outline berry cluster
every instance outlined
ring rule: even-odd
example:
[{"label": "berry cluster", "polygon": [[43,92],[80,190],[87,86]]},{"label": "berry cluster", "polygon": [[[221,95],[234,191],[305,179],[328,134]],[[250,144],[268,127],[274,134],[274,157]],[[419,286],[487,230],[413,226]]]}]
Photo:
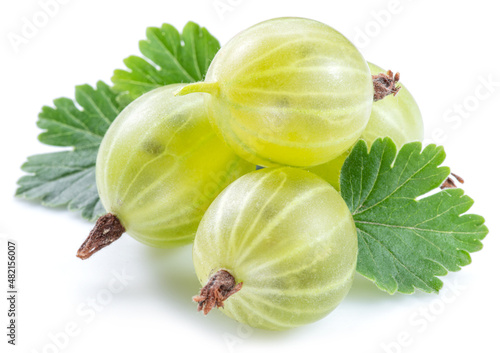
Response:
[{"label": "berry cluster", "polygon": [[[333,28],[313,20],[298,18],[279,18],[258,24],[237,35],[222,48],[212,62],[203,82],[165,86],[143,95],[128,106],[113,123],[100,146],[97,162],[97,182],[100,198],[108,214],[102,217],[78,252],[78,256],[84,259],[119,238],[125,231],[141,242],[156,247],[180,246],[194,241],[193,258],[197,276],[204,287],[194,299],[205,314],[215,307],[224,307],[224,313],[237,320],[255,327],[277,330],[291,328],[316,321],[330,313],[346,295],[350,288],[356,268],[358,247],[357,231],[351,213],[338,192],[341,167],[351,147],[361,138],[370,145],[379,137],[390,136],[398,146],[423,139],[423,128],[420,112],[410,93],[398,83],[400,77],[367,62],[353,44]],[[256,165],[266,167],[255,171]]]}]

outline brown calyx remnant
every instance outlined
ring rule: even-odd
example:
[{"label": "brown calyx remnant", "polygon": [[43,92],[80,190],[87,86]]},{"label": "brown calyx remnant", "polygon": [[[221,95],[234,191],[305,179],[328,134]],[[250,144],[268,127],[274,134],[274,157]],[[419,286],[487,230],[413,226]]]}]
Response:
[{"label": "brown calyx remnant", "polygon": [[[458,188],[457,187],[455,183],[451,177],[448,177],[443,183],[440,187],[440,189],[454,188]],[[457,175],[453,173],[450,174],[458,181],[458,182],[462,184],[464,183],[464,179]]]},{"label": "brown calyx remnant", "polygon": [[115,215],[108,213],[98,219],[94,227],[85,241],[78,250],[77,256],[83,260],[88,258],[103,248],[109,245],[121,237],[125,230],[119,220]]},{"label": "brown calyx remnant", "polygon": [[395,86],[399,82],[400,76],[399,72],[394,75],[390,69],[387,73],[381,73],[377,75],[372,75],[373,84],[374,88],[374,102],[378,101],[384,98],[389,95],[393,94],[395,97],[401,88],[401,86]]},{"label": "brown calyx remnant", "polygon": [[193,297],[193,300],[198,303],[198,311],[203,311],[206,316],[214,307],[220,308],[224,306],[224,301],[237,292],[242,288],[243,283],[236,284],[234,277],[226,270],[219,270],[210,278],[208,282],[201,290],[200,295]]}]

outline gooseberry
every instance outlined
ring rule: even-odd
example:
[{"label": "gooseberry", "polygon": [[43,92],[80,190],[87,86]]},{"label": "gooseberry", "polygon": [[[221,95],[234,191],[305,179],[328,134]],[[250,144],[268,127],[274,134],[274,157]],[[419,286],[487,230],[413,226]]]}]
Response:
[{"label": "gooseberry", "polygon": [[205,81],[185,86],[177,94],[182,95],[194,92],[205,92],[212,122],[217,131],[237,154],[253,163],[264,166],[284,165],[306,167],[324,163],[342,154],[359,138],[369,119],[374,93],[372,78],[366,61],[353,44],[341,34],[327,25],[313,20],[301,18],[277,18],[260,23],[240,33],[222,47],[210,65]]},{"label": "gooseberry", "polygon": [[217,136],[211,127],[204,108],[202,94],[196,94],[184,97],[175,97],[174,92],[184,85],[169,85],[154,90],[137,99],[121,112],[107,131],[99,149],[96,167],[96,176],[99,196],[108,214],[99,219],[89,237],[77,253],[79,257],[86,258],[117,239],[125,232],[144,244],[156,247],[174,247],[192,242],[199,223],[205,211],[218,194],[229,184],[240,176],[255,169],[253,165],[236,156]]},{"label": "gooseberry", "polygon": [[357,255],[357,234],[353,219],[343,199],[331,185],[312,173],[296,168],[283,167],[262,169],[245,175],[228,186],[209,207],[200,224],[194,242],[193,257],[196,274],[204,287],[194,300],[198,302],[198,309],[208,313],[213,307],[223,307],[223,313],[245,324],[256,327],[274,330],[282,330],[317,321],[331,312],[342,300],[350,289],[356,267]]}]

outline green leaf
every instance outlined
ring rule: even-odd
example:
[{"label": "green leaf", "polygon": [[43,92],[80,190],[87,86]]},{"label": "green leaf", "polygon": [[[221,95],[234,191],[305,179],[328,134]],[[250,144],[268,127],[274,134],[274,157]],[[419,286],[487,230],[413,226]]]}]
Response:
[{"label": "green leaf", "polygon": [[39,140],[44,144],[56,146],[74,146],[76,149],[81,148],[98,148],[105,133],[122,108],[116,101],[116,95],[104,82],[98,82],[95,91],[90,85],[85,85],[77,86],[75,90],[75,100],[83,110],[79,110],[74,101],[67,98],[61,98],[54,100],[54,108],[46,106],[42,108],[37,125],[46,131],[39,135]]},{"label": "green leaf", "polygon": [[27,162],[22,167],[23,171],[33,174],[21,177],[18,182],[19,186],[16,195],[29,199],[40,199],[45,206],[55,207],[67,205],[70,210],[80,211],[83,217],[90,220],[95,219],[105,212],[98,195],[95,180],[95,161],[98,149],[86,149],[37,155],[29,157]]},{"label": "green leaf", "polygon": [[38,136],[40,141],[46,144],[57,146],[74,147],[74,150],[36,155],[28,158],[27,162],[22,166],[22,170],[30,174],[19,178],[16,195],[31,200],[40,200],[43,205],[54,207],[67,205],[70,210],[80,211],[83,217],[87,219],[94,219],[103,214],[105,210],[99,200],[95,179],[95,165],[98,148],[103,137],[112,122],[123,108],[116,100],[117,96],[104,82],[98,82],[96,90],[88,85],[77,86],[75,92],[75,99],[79,108],[72,99],[62,98],[54,100],[55,107],[43,107],[39,117],[38,126],[46,130]]},{"label": "green leaf", "polygon": [[417,142],[404,145],[399,152],[391,138],[377,139],[369,152],[365,142],[361,141],[357,143],[343,165],[341,173],[341,193],[353,215],[358,232],[359,249],[357,271],[373,281],[379,288],[392,294],[396,292],[413,293],[416,288],[426,292],[438,292],[444,283],[436,276],[443,276],[450,271],[456,271],[471,262],[469,253],[482,249],[481,241],[488,232],[483,218],[477,215],[465,214],[473,204],[473,200],[464,194],[462,189],[448,189],[428,194],[440,186],[450,173],[449,168],[440,166],[445,158],[444,148],[433,145],[428,146],[422,151],[422,144]]},{"label": "green leaf", "polygon": [[213,58],[220,48],[219,42],[205,29],[190,21],[184,28],[181,35],[172,25],[165,24],[160,28],[150,27],[146,32],[147,39],[140,41],[139,46],[141,53],[146,57],[131,56],[123,61],[129,70],[115,70],[112,80],[115,90],[122,92],[127,95],[126,99],[130,101],[155,88],[174,83],[186,83],[202,81]]}]

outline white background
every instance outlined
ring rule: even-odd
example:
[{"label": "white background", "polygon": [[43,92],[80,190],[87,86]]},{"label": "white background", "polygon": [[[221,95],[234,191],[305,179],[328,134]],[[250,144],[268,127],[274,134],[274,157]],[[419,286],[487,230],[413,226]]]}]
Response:
[{"label": "white background", "polygon": [[[405,0],[327,1],[222,0],[230,9],[223,13],[216,11],[217,0],[171,1],[161,0],[121,1],[67,0],[32,39],[16,48],[8,40],[9,33],[20,34],[23,18],[31,19],[42,9],[37,0],[3,1],[0,6],[0,97],[2,105],[0,132],[1,169],[0,200],[0,233],[19,242],[19,344],[12,352],[183,352],[300,352],[317,350],[336,352],[498,352],[499,282],[498,195],[498,144],[500,112],[500,26],[498,5],[492,0],[458,1]],[[73,97],[74,85],[110,79],[114,69],[123,67],[122,59],[138,52],[137,42],[144,37],[146,27],[170,23],[181,29],[189,19],[205,26],[223,43],[241,30],[260,21],[279,16],[309,17],[329,24],[355,42],[369,62],[401,72],[403,82],[417,99],[424,117],[427,141],[445,145],[448,156],[446,164],[466,180],[465,190],[476,202],[471,211],[485,216],[490,230],[482,251],[472,254],[472,264],[444,278],[445,288],[441,294],[387,295],[363,278],[357,277],[348,298],[330,316],[314,324],[286,332],[269,332],[249,329],[215,311],[205,318],[197,312],[191,297],[199,288],[191,261],[190,247],[165,251],[151,249],[126,236],[85,263],[75,257],[76,251],[91,227],[90,223],[63,209],[46,209],[36,203],[13,198],[17,180],[22,174],[19,167],[29,155],[56,150],[38,143],[36,121],[41,107],[62,96]],[[0,304],[0,351],[5,352],[6,311]],[[5,251],[1,248],[0,266],[3,278]],[[121,283],[116,281],[116,273],[127,274]],[[484,82],[489,80],[495,83],[489,88]],[[73,336],[62,333],[69,328]],[[460,106],[463,113],[453,113]],[[7,282],[2,278],[0,288]]]}]

